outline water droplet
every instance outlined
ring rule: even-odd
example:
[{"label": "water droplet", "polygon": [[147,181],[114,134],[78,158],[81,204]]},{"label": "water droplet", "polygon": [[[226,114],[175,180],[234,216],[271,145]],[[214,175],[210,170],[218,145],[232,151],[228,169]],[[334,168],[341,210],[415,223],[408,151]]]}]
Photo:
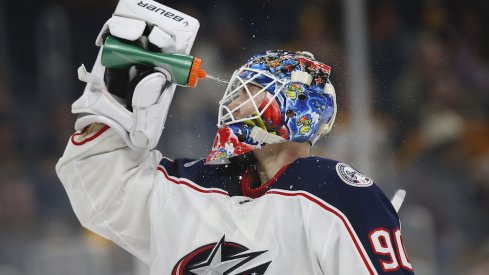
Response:
[{"label": "water droplet", "polygon": [[227,85],[229,82],[218,77],[208,74],[207,74],[206,78],[208,78],[218,82],[223,83]]},{"label": "water droplet", "polygon": [[253,38],[257,37],[255,36],[257,35],[252,35]]},{"label": "water droplet", "polygon": [[293,185],[290,185],[289,189],[293,189]]}]

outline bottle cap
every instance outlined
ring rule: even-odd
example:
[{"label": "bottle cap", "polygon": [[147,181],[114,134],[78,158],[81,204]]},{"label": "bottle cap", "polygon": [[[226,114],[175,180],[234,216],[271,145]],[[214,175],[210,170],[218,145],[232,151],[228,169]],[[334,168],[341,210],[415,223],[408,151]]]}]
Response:
[{"label": "bottle cap", "polygon": [[194,57],[193,63],[190,71],[187,86],[192,88],[196,87],[198,80],[206,78],[206,72],[201,68],[202,64],[202,60],[198,57]]}]

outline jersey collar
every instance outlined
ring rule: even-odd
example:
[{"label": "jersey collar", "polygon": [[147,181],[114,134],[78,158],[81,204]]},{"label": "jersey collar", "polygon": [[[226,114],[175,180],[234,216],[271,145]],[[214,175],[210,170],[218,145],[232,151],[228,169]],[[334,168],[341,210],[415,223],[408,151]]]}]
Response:
[{"label": "jersey collar", "polygon": [[243,171],[241,182],[241,187],[243,195],[253,198],[257,198],[265,194],[271,187],[281,176],[287,169],[291,164],[287,164],[280,169],[274,176],[265,183],[260,185],[260,182],[257,170],[255,165],[250,166]]}]

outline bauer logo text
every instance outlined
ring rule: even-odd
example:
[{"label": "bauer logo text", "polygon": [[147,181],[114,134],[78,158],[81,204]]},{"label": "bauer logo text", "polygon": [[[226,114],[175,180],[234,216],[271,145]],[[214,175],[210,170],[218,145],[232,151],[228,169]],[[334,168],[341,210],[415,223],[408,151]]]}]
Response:
[{"label": "bauer logo text", "polygon": [[181,22],[184,18],[175,14],[160,7],[157,7],[153,5],[146,3],[142,1],[138,1],[138,6],[145,8],[155,13],[158,13],[164,16],[172,19],[178,22]]}]

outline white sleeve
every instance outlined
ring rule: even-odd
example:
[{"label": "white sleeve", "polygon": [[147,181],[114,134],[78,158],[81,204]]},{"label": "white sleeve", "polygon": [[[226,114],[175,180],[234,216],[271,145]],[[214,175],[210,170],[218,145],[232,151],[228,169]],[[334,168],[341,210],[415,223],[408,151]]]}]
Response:
[{"label": "white sleeve", "polygon": [[83,226],[114,242],[147,264],[150,259],[150,211],[152,192],[157,171],[157,167],[162,155],[157,151],[143,151],[137,152],[130,149],[114,131],[107,126],[82,141],[76,141],[76,133],[71,139],[62,157],[56,165],[56,171],[67,192],[74,211]]}]

